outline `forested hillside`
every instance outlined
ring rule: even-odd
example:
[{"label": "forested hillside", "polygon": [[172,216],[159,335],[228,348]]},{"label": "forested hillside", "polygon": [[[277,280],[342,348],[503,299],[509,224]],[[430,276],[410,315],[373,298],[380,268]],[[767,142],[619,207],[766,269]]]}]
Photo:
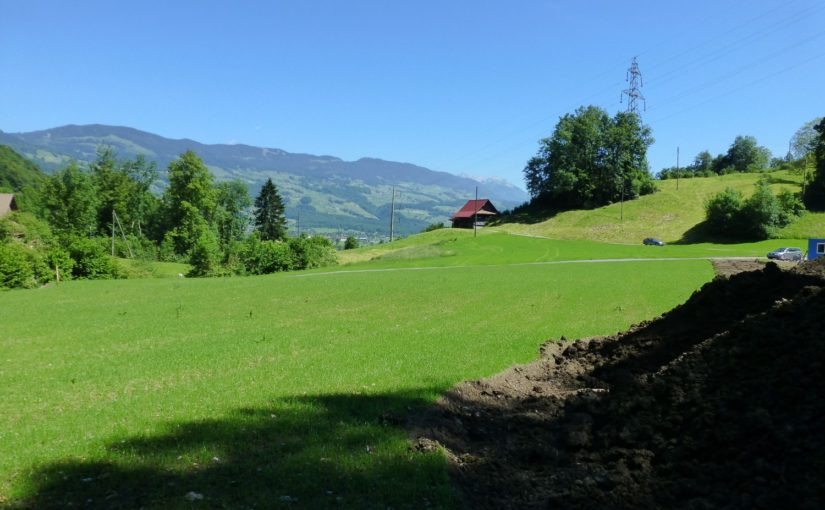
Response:
[{"label": "forested hillside", "polygon": [[[119,158],[142,156],[162,169],[189,149],[201,157],[217,180],[239,179],[248,185],[250,194],[255,195],[267,179],[272,179],[284,196],[287,217],[292,225],[321,232],[344,231],[371,233],[387,231],[395,187],[396,232],[403,235],[418,232],[431,223],[446,221],[461,205],[474,196],[476,186],[480,196],[491,199],[501,210],[513,207],[527,200],[527,194],[515,186],[495,180],[483,182],[410,164],[364,157],[356,161],[345,161],[336,157],[290,153],[283,150],[238,144],[205,144],[187,139],[174,140],[131,128],[100,125],[69,126],[26,133],[0,133],[0,143],[6,143],[50,173],[66,167],[73,159],[83,166],[94,161],[99,147],[110,146]],[[154,191],[161,191],[166,181],[162,172]]]},{"label": "forested hillside", "polygon": [[0,190],[19,192],[30,186],[35,187],[43,183],[45,176],[38,167],[26,159],[15,152],[11,147],[4,145],[0,145]]}]

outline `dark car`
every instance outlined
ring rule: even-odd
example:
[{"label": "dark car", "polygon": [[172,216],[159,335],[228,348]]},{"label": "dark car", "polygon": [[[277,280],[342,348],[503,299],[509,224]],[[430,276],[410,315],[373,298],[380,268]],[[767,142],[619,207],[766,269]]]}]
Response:
[{"label": "dark car", "polygon": [[643,241],[643,245],[663,246],[665,245],[665,243],[659,239],[655,238],[645,238]]},{"label": "dark car", "polygon": [[767,258],[777,260],[796,261],[801,261],[803,257],[803,253],[801,248],[793,247],[781,247],[767,254]]}]

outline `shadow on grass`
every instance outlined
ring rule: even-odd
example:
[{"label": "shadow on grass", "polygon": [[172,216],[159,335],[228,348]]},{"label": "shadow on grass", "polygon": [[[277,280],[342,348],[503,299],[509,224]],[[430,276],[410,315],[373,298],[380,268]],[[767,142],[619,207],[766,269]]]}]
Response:
[{"label": "shadow on grass", "polygon": [[278,399],[261,408],[244,408],[222,418],[191,422],[169,423],[167,433],[145,437],[135,437],[108,445],[104,461],[67,460],[39,468],[29,476],[27,498],[8,504],[8,508],[401,508],[447,508],[457,506],[442,454],[411,451],[403,425],[408,413],[428,404],[435,390],[417,390],[404,393],[365,395],[335,394]]},{"label": "shadow on grass", "polygon": [[768,180],[770,184],[784,184],[791,185],[800,186],[800,180],[795,180],[790,178],[777,176],[773,175],[769,175]]},{"label": "shadow on grass", "polygon": [[687,245],[704,243],[725,244],[738,244],[749,241],[746,239],[738,239],[721,237],[710,232],[706,220],[695,225],[686,231],[680,239],[670,244],[677,245]]},{"label": "shadow on grass", "polygon": [[553,218],[564,210],[547,210],[536,207],[526,208],[518,211],[506,211],[499,216],[491,220],[487,225],[492,226],[515,223],[518,224],[527,224],[529,225],[543,222]]}]

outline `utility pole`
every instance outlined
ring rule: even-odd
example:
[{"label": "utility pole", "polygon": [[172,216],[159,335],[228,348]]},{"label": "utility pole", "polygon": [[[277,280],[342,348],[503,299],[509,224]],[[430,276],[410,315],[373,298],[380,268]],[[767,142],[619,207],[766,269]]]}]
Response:
[{"label": "utility pole", "polygon": [[393,242],[394,238],[394,219],[395,197],[395,188],[393,185],[392,190],[391,210],[390,233],[390,242]]},{"label": "utility pole", "polygon": [[625,95],[628,97],[627,112],[639,114],[637,102],[642,101],[644,111],[646,111],[646,101],[640,90],[643,85],[642,75],[639,69],[636,57],[633,57],[631,65],[627,72],[626,81],[629,82],[629,87],[621,92],[620,99],[620,104]]},{"label": "utility pole", "polygon": [[476,186],[475,189],[474,215],[474,237],[477,237],[477,224],[478,202],[478,186]]},{"label": "utility pole", "polygon": [[112,228],[111,249],[111,256],[114,257],[115,255],[115,211],[113,208],[112,213]]},{"label": "utility pole", "polygon": [[116,213],[115,209],[112,210],[113,220],[113,250],[114,248],[114,224],[116,223],[120,230],[122,239],[124,243],[127,247],[129,251],[130,258],[134,258],[134,255],[131,249],[131,246],[128,240],[126,239],[124,229],[123,231],[122,225]]}]

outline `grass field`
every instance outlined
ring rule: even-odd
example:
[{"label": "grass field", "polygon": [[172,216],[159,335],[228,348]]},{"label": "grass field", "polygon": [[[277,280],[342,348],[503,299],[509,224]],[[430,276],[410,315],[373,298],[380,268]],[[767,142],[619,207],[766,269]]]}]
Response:
[{"label": "grass field", "polygon": [[[760,174],[730,174],[716,177],[685,179],[675,180],[657,181],[659,192],[620,204],[614,204],[596,209],[563,212],[547,220],[531,224],[504,224],[500,229],[513,233],[536,235],[557,239],[580,240],[590,240],[597,239],[604,242],[637,244],[645,237],[658,237],[669,243],[690,240],[691,230],[705,219],[704,200],[730,187],[740,190],[749,197]],[[779,236],[792,239],[825,235],[825,213],[807,213],[804,217],[782,230]],[[801,176],[787,171],[779,171],[768,174],[774,192],[786,189],[798,192],[800,188]]]},{"label": "grass field", "polygon": [[524,264],[577,260],[622,259],[737,257],[764,258],[769,251],[781,245],[807,247],[807,239],[789,239],[742,243],[721,244],[717,243],[677,244],[660,247],[642,245],[640,241],[632,244],[612,244],[583,240],[559,240],[523,235],[510,235],[499,229],[482,229],[476,238],[471,230],[457,229],[443,229],[416,235],[393,243],[338,253],[344,270],[368,268],[372,269],[402,267],[432,267],[466,265]]},{"label": "grass field", "polygon": [[322,271],[245,278],[78,281],[43,289],[0,293],[0,385],[3,397],[0,404],[0,505],[54,506],[187,508],[194,506],[233,507],[453,508],[456,504],[441,454],[413,452],[396,418],[430,402],[457,381],[491,375],[513,364],[536,359],[538,345],[546,339],[612,333],[673,308],[713,275],[707,261],[647,261],[614,263],[524,264],[566,258],[593,258],[620,248],[497,234],[452,239],[446,231],[404,241],[375,262]]}]

